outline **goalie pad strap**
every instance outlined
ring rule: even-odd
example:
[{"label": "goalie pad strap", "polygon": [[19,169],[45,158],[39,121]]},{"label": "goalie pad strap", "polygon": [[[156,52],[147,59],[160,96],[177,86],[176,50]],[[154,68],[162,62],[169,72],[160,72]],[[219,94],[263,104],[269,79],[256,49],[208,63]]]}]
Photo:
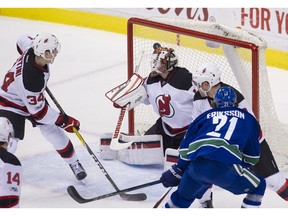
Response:
[{"label": "goalie pad strap", "polygon": [[176,164],[178,159],[179,153],[177,149],[167,148],[165,151],[165,156],[164,167],[164,171],[168,170],[173,164]]},{"label": "goalie pad strap", "polygon": [[129,148],[135,149],[136,148],[159,148],[161,147],[162,137],[161,135],[153,135],[135,136],[131,136],[123,134],[120,134],[119,141],[120,142],[129,142],[133,141],[133,146],[132,144]]},{"label": "goalie pad strap", "polygon": [[[138,146],[143,145],[143,148],[159,148],[161,145],[162,136],[160,135],[153,135],[135,136],[131,136],[121,133],[119,137],[119,142],[121,143],[134,141],[133,142],[134,145],[128,148],[141,148]],[[110,133],[103,135],[100,139],[100,145],[108,145],[109,147],[113,134],[111,133]]]}]

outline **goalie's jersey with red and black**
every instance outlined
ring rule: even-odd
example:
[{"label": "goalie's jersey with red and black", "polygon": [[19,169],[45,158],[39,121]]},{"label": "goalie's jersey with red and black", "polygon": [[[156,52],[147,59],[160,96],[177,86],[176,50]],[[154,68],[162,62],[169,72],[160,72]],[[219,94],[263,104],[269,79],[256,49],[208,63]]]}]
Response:
[{"label": "goalie's jersey with red and black", "polygon": [[192,79],[192,74],[185,68],[180,67],[176,67],[171,71],[166,79],[164,79],[160,76],[153,77],[149,76],[145,81],[144,85],[146,89],[148,97],[145,102],[147,104],[151,104],[155,112],[159,114],[162,119],[163,125],[164,130],[168,135],[173,136],[184,131],[186,131],[189,125],[192,121],[191,111],[193,108],[193,101],[194,95],[197,89],[193,84]]},{"label": "goalie's jersey with red and black", "polygon": [[5,149],[1,147],[0,148],[0,208],[4,208],[19,207],[19,202],[21,191],[22,171],[22,167],[20,162],[15,155],[14,155],[10,153]]},{"label": "goalie's jersey with red and black", "polygon": [[35,59],[35,55],[33,49],[28,47],[28,48],[16,61],[10,70],[6,74],[1,85],[0,92],[0,109],[14,112],[23,116],[28,116],[32,115],[35,120],[40,123],[45,124],[54,124],[59,116],[59,113],[48,105],[45,99],[45,89],[50,75],[48,64],[43,67],[36,64]]}]

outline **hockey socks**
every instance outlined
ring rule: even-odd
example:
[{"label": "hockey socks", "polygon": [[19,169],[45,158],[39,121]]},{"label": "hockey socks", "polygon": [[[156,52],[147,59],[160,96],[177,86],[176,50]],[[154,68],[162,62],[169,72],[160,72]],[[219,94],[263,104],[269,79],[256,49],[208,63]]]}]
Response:
[{"label": "hockey socks", "polygon": [[288,180],[287,178],[285,183],[277,192],[278,195],[285,200],[288,201]]}]

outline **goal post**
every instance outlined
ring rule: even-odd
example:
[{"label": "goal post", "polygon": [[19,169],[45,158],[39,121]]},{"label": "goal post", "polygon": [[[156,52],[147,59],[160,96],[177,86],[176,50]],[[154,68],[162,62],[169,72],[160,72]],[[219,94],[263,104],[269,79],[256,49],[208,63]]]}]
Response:
[{"label": "goal post", "polygon": [[[266,67],[265,54],[267,46],[265,40],[247,31],[234,27],[229,27],[218,23],[176,18],[155,17],[146,19],[136,18],[129,18],[127,26],[128,77],[132,77],[139,53],[144,53],[142,57],[141,65],[137,72],[143,77],[147,77],[151,71],[150,60],[153,50],[153,45],[156,41],[164,47],[173,48],[178,58],[178,66],[187,68],[192,74],[202,63],[212,62],[218,65],[221,71],[221,77],[222,81],[231,85],[241,91],[250,104],[256,117],[260,122],[263,132],[267,139],[272,149],[280,154],[288,155],[288,145],[284,145],[285,141],[283,133],[287,134],[287,126],[282,124],[278,119],[275,110],[273,101]],[[130,134],[142,134],[153,125],[159,116],[153,112],[152,107],[143,104],[128,112],[128,129]],[[283,142],[283,146],[278,143]],[[284,147],[285,153],[282,152]]]}]

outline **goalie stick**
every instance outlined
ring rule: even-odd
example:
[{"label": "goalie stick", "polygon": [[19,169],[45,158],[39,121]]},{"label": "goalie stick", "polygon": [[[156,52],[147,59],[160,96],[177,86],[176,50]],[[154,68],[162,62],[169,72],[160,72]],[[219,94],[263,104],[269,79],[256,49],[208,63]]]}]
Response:
[{"label": "goalie stick", "polygon": [[159,180],[155,180],[157,181],[154,181],[140,185],[125,189],[110,193],[106,194],[91,198],[83,198],[78,192],[74,186],[72,186],[72,185],[67,188],[67,190],[69,194],[76,202],[81,203],[81,204],[90,202],[106,198],[117,195],[120,193],[123,193],[139,189],[157,184],[161,183],[161,181]]},{"label": "goalie stick", "polygon": [[[114,182],[108,173],[98,159],[91,149],[85,141],[79,132],[76,128],[73,128],[73,131],[77,136],[81,142],[87,150],[94,160],[99,167],[102,172],[112,185],[116,191],[120,195],[122,199],[130,201],[139,201],[146,200],[147,198],[146,194],[142,193],[136,194],[127,194],[118,192],[120,191],[120,190]],[[65,113],[63,109],[58,102],[48,87],[46,87],[46,91],[59,110],[60,112]]]},{"label": "goalie stick", "polygon": [[[140,55],[138,63],[135,67],[134,74],[125,82],[116,87],[105,94],[106,97],[113,102],[122,97],[129,92],[143,84],[144,80],[143,79],[138,73],[144,52],[143,50]],[[128,148],[133,142],[133,141],[125,143],[119,143],[119,138],[123,120],[127,109],[129,110],[129,104],[121,108],[120,114],[118,118],[117,124],[112,139],[110,143],[110,149],[112,150],[116,150],[116,151]]]},{"label": "goalie stick", "polygon": [[134,142],[132,141],[124,143],[119,143],[119,138],[122,125],[123,121],[127,108],[129,108],[129,105],[128,105],[122,108],[121,109],[117,124],[116,128],[110,143],[110,146],[109,146],[111,150],[119,150],[127,148]]}]

